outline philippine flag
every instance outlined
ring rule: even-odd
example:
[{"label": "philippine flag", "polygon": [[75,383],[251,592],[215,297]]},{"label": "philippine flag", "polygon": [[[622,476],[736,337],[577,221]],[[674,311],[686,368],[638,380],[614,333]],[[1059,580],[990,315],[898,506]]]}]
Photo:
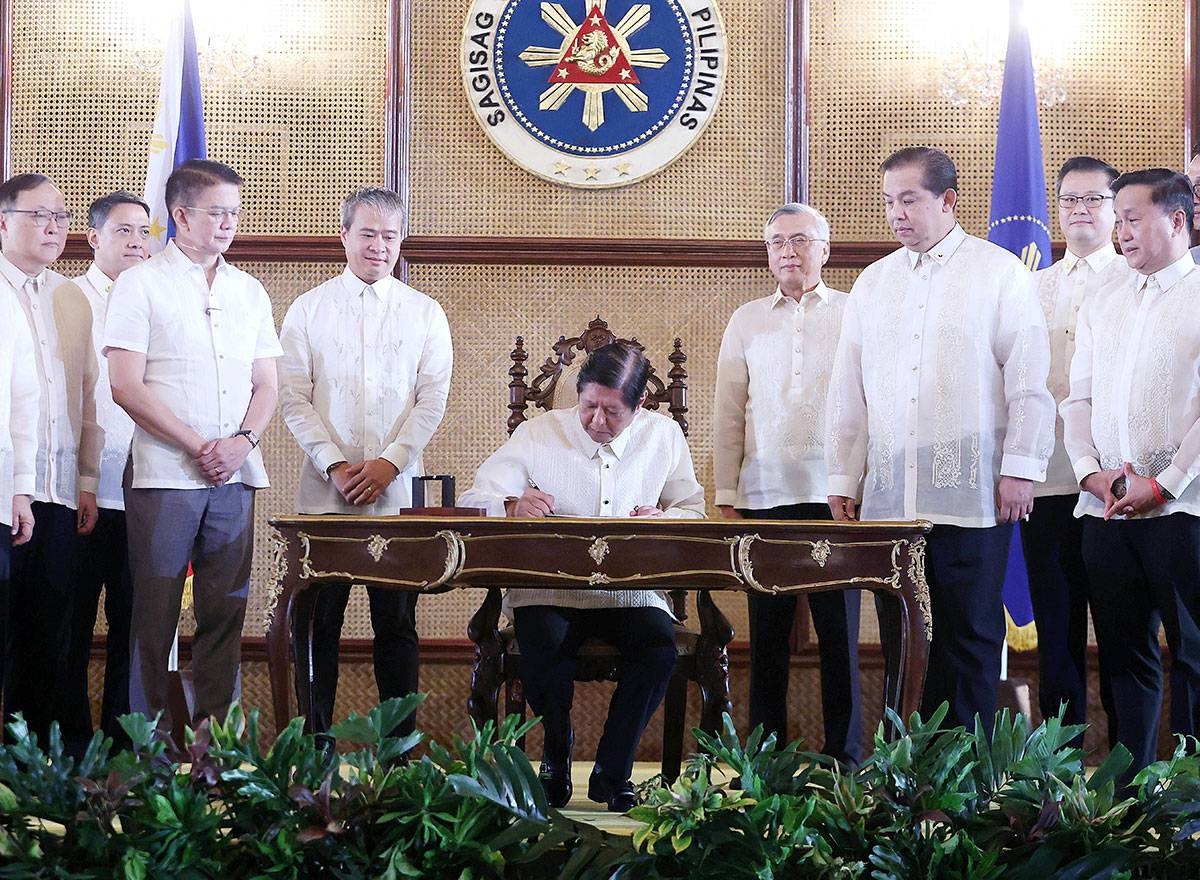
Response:
[{"label": "philippine flag", "polygon": [[165,202],[166,182],[173,170],[188,160],[206,158],[206,142],[197,51],[189,0],[183,0],[172,11],[165,47],[160,95],[154,127],[149,146],[149,160],[144,196],[151,209],[151,252],[158,252],[176,232]]}]

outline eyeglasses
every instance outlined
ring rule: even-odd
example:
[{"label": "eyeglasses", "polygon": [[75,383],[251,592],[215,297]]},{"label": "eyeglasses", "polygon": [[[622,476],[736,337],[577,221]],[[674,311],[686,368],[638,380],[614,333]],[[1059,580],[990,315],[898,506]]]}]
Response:
[{"label": "eyeglasses", "polygon": [[40,209],[33,210],[29,209],[5,209],[0,213],[13,214],[24,214],[29,216],[36,227],[41,228],[46,227],[52,219],[59,225],[67,225],[72,217],[72,213],[68,211],[51,211]]},{"label": "eyeglasses", "polygon": [[828,239],[803,235],[796,235],[789,238],[777,237],[765,241],[765,243],[772,252],[778,253],[782,252],[789,247],[794,251],[798,251],[805,245],[815,242],[824,241]]},{"label": "eyeglasses", "polygon": [[1115,198],[1110,195],[1102,195],[1094,193],[1090,193],[1082,196],[1062,195],[1058,196],[1058,202],[1059,206],[1065,209],[1072,209],[1078,204],[1082,204],[1087,208],[1092,209],[1100,207],[1107,200]]},{"label": "eyeglasses", "polygon": [[194,206],[181,206],[185,210],[197,212],[205,215],[215,221],[223,221],[227,216],[236,220],[240,217],[241,207],[226,207],[216,206],[209,208],[202,208]]}]

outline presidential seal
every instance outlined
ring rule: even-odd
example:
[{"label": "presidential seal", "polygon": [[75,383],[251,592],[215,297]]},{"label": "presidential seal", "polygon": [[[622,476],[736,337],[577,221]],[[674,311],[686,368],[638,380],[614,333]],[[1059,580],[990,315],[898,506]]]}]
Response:
[{"label": "presidential seal", "polygon": [[698,139],[715,112],[724,84],[728,59],[726,35],[714,0],[564,0],[558,3],[535,0],[473,0],[465,23],[461,55],[464,85],[476,117],[492,141],[510,159],[537,176],[562,185],[586,188],[620,187],[649,177],[679,157]]}]

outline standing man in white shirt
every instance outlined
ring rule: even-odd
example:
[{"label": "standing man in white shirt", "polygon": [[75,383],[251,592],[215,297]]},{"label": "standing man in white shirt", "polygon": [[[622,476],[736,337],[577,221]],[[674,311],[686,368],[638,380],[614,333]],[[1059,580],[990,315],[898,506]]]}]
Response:
[{"label": "standing man in white shirt", "polygon": [[[1053,717],[1065,702],[1064,722],[1076,726],[1086,722],[1087,694],[1088,582],[1082,554],[1082,521],[1074,516],[1080,488],[1062,441],[1062,421],[1056,420],[1056,443],[1044,483],[1035,486],[1035,505],[1028,520],[1019,524],[1038,638],[1039,704],[1043,718]],[[1070,363],[1074,352],[1078,316],[1083,305],[1107,286],[1131,280],[1133,272],[1117,254],[1112,240],[1115,217],[1111,184],[1119,172],[1109,164],[1091,157],[1079,156],[1066,160],[1057,177],[1059,225],[1068,246],[1064,258],[1035,276],[1043,312],[1049,330],[1051,357],[1048,387],[1057,404],[1068,396]],[[1102,687],[1102,702],[1108,707],[1107,690]]]},{"label": "standing man in white shirt", "polygon": [[[403,202],[398,194],[382,188],[366,188],[348,195],[341,207],[341,238],[347,258],[346,270],[293,301],[283,322],[280,403],[285,422],[305,453],[300,472],[297,505],[300,514],[392,515],[411,504],[411,477],[422,474],[422,453],[442,419],[448,397],[453,359],[449,324],[438,302],[391,277],[400,253]],[[415,621],[416,593],[367,586],[374,639],[374,670],[381,700],[407,695],[418,689],[419,644]],[[339,642],[350,583],[322,588],[313,617],[313,689],[318,716],[309,719],[310,728],[321,733],[332,725],[338,677]],[[401,723],[398,734],[413,731],[414,716]]]},{"label": "standing man in white shirt", "polygon": [[[614,342],[593,351],[577,376],[578,405],[569,409],[552,410],[519,425],[505,444],[478,468],[473,486],[459,500],[465,506],[484,507],[491,516],[534,517],[548,516],[704,518],[703,488],[697,483],[687,442],[677,422],[643,408],[650,366],[639,349]],[[521,652],[521,679],[529,705],[541,718],[545,738],[540,774],[550,805],[563,807],[572,795],[571,766],[574,738],[571,717],[577,649],[587,637],[599,637],[620,651],[620,669],[589,782],[588,797],[615,812],[626,812],[635,805],[630,776],[637,744],[664,695],[677,658],[673,620],[666,598],[658,591],[591,589],[518,589],[505,595],[505,613],[512,619]]]},{"label": "standing man in white shirt", "polygon": [[124,493],[134,593],[131,633],[130,710],[151,716],[162,711],[161,728],[172,729],[167,700],[168,662],[175,636],[188,562],[192,562],[195,626],[192,650],[194,717],[223,716],[240,693],[240,651],[253,547],[254,491],[269,486],[258,443],[273,414],[277,397],[276,358],[281,355],[268,295],[258,280],[227,263],[222,256],[234,239],[241,207],[241,177],[230,167],[210,160],[189,160],[173,171],[166,186],[166,202],[177,232],[162,252],[120,274],[108,304],[104,340],[113,398],[133,419],[132,478]]},{"label": "standing man in white shirt", "polygon": [[[779,285],[775,293],[740,306],[733,314],[723,336],[718,362],[714,411],[714,472],[717,508],[726,518],[830,519],[824,452],[826,399],[847,294],[826,287],[820,276],[830,252],[830,226],[824,215],[806,204],[788,203],[771,214],[764,231],[769,266]],[[820,656],[821,696],[824,731],[823,752],[855,766],[862,760],[859,672],[857,658],[860,593],[854,590],[807,594]],[[750,650],[749,723],[787,743],[787,695],[790,666],[790,638],[798,597],[749,595],[748,599]]]},{"label": "standing man in white shirt", "polygon": [[11,330],[0,335],[0,665],[0,686],[3,685],[6,664],[2,646],[7,643],[10,568],[12,551],[31,540],[34,527],[32,504],[36,487],[37,435],[40,389],[34,361],[34,344],[17,298],[5,294],[0,297],[0,325]]},{"label": "standing man in white shirt", "polygon": [[1200,480],[1200,397],[1194,392],[1200,369],[1200,272],[1188,252],[1194,199],[1186,176],[1163,168],[1126,173],[1114,181],[1117,235],[1134,279],[1099,292],[1082,309],[1070,375],[1070,395],[1062,405],[1066,447],[1082,490],[1075,513],[1083,517],[1083,553],[1092,590],[1092,605],[1102,677],[1107,676],[1111,691],[1110,727],[1134,757],[1128,776],[1155,760],[1164,683],[1158,632],[1161,620],[1171,654],[1171,732],[1191,736],[1200,735]]},{"label": "standing man in white shirt", "polygon": [[81,537],[95,526],[100,451],[104,440],[95,415],[96,356],[91,344],[91,308],[77,288],[63,286],[66,279],[46,268],[63,253],[70,218],[63,195],[49,178],[36,173],[13,177],[0,187],[0,284],[19,302],[34,342],[33,360],[40,387],[40,408],[35,424],[38,440],[33,515],[38,524],[32,539],[13,552],[10,603],[9,674],[5,683],[5,714],[22,712],[33,731],[44,741],[51,722],[68,715],[66,657],[69,651],[71,610],[77,583]]},{"label": "standing man in white shirt", "polygon": [[81,292],[92,308],[92,341],[99,365],[95,396],[98,422],[104,433],[97,498],[98,512],[96,528],[82,542],[79,580],[74,597],[71,645],[66,686],[68,710],[62,720],[62,737],[71,749],[82,753],[93,734],[88,687],[88,666],[100,595],[103,589],[107,630],[100,728],[120,748],[128,747],[128,738],[117,719],[129,711],[129,623],[132,607],[132,579],[129,566],[122,480],[129,457],[134,425],[127,413],[113,402],[109,384],[107,359],[102,355],[104,322],[109,295],[115,281],[123,271],[147,259],[150,230],[148,205],[130,192],[117,191],[96,199],[88,209],[87,238],[95,256],[86,273],[63,286]]},{"label": "standing man in white shirt", "polygon": [[928,520],[934,523],[926,560],[933,615],[933,636],[921,710],[928,717],[943,701],[950,704],[944,724],[972,726],[977,714],[989,736],[994,723],[1005,623],[1001,594],[1013,524],[1034,509],[1033,484],[1044,480],[1054,438],[1055,408],[1045,384],[1050,360],[1048,334],[1029,270],[1007,250],[966,234],[956,222],[957,174],[950,156],[932,147],[912,147],[895,152],[881,166],[886,219],[902,248],[867,267],[854,284],[846,310],[829,394],[827,459],[831,510],[840,520]]}]

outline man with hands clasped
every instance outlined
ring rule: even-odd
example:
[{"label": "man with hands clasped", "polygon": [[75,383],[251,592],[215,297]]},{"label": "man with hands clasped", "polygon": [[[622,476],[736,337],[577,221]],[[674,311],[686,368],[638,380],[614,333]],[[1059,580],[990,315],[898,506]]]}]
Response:
[{"label": "man with hands clasped", "polygon": [[[391,277],[400,254],[403,203],[398,194],[382,188],[366,188],[346,196],[341,209],[341,236],[348,264],[340,275],[301,295],[292,303],[283,322],[280,403],[285,422],[305,453],[300,472],[297,506],[301,514],[393,515],[411,504],[411,477],[423,473],[422,453],[443,418],[451,380],[452,358],[450,328],[439,303]],[[416,593],[367,586],[374,639],[374,669],[381,701],[417,691],[419,648],[415,619]],[[338,645],[350,588],[349,583],[323,587],[317,601],[313,621],[313,690],[317,715],[308,721],[313,731],[325,731],[332,725],[338,677]],[[414,716],[401,723],[398,734],[414,730]]]},{"label": "man with hands clasped", "polygon": [[152,716],[161,711],[160,727],[170,731],[172,721],[167,703],[168,663],[175,637],[188,562],[192,563],[195,629],[192,651],[194,718],[223,717],[240,693],[241,640],[253,552],[254,492],[269,485],[258,443],[273,414],[277,397],[276,359],[281,353],[267,293],[257,280],[226,262],[223,255],[235,238],[241,207],[241,177],[230,167],[210,160],[191,160],[176,168],[166,184],[166,203],[177,232],[161,252],[121,273],[109,298],[104,337],[113,400],[134,420],[131,481],[126,483],[124,500],[134,593],[131,623],[130,710]]},{"label": "man with hands clasped", "polygon": [[1113,183],[1117,236],[1126,261],[1136,275],[1101,291],[1082,308],[1070,374],[1070,395],[1061,405],[1066,449],[1082,490],[1075,513],[1083,518],[1083,556],[1089,580],[1101,675],[1111,689],[1110,733],[1134,755],[1128,776],[1155,760],[1163,690],[1159,624],[1164,627],[1171,654],[1171,732],[1195,736],[1200,732],[1200,484],[1193,479],[1200,468],[1200,397],[1196,393],[1200,364],[1200,274],[1188,250],[1193,211],[1193,193],[1187,176],[1165,169],[1149,169],[1121,175]]}]

